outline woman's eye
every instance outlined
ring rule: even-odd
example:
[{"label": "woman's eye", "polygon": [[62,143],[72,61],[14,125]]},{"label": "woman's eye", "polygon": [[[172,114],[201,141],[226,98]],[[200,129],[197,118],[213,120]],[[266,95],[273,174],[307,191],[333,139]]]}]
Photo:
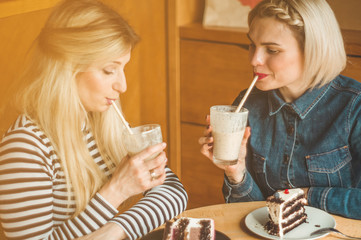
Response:
[{"label": "woman's eye", "polygon": [[110,75],[115,73],[115,70],[113,70],[103,69],[103,71],[106,75]]},{"label": "woman's eye", "polygon": [[279,50],[271,49],[267,49],[268,53],[272,54],[276,54],[279,53]]}]

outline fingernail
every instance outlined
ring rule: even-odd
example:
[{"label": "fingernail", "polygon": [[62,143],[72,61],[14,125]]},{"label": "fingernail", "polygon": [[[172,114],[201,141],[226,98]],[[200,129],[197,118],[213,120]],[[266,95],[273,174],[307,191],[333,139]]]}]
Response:
[{"label": "fingernail", "polygon": [[166,147],[166,143],[164,141],[161,146],[164,147]]}]

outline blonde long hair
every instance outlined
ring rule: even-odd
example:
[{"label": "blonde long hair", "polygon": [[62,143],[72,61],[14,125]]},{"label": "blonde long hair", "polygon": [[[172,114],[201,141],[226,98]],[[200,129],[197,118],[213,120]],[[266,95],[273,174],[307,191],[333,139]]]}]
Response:
[{"label": "blonde long hair", "polygon": [[289,26],[298,42],[300,47],[303,51],[304,55],[304,69],[303,78],[306,84],[311,88],[318,86],[322,86],[333,80],[346,66],[346,55],[343,40],[339,26],[333,11],[325,0],[264,0],[257,5],[250,13],[248,17],[248,25],[251,27],[253,20],[257,17],[273,17]]},{"label": "blonde long hair", "polygon": [[128,23],[113,10],[95,0],[65,0],[56,7],[51,14],[33,46],[30,63],[22,78],[25,81],[32,81],[21,95],[23,112],[33,120],[49,138],[58,156],[66,178],[69,201],[73,190],[75,197],[76,208],[74,216],[83,210],[91,198],[107,180],[107,177],[94,161],[91,156],[84,138],[84,123],[93,132],[96,142],[103,159],[109,169],[113,169],[126,154],[120,138],[123,129],[116,114],[112,108],[103,113],[87,113],[82,105],[77,91],[76,76],[79,72],[83,71],[91,64],[97,61],[107,60],[120,56],[125,53],[137,43],[138,37]]}]

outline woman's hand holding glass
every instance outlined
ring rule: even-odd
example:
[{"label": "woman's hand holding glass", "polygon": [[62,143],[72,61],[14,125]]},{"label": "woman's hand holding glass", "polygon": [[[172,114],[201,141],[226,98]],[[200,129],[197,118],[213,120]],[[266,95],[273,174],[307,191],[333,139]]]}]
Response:
[{"label": "woman's hand holding glass", "polygon": [[[165,167],[167,163],[167,158],[164,150],[167,144],[163,142],[149,147],[138,153],[130,157],[129,155],[123,158],[119,165],[116,168],[111,178],[103,187],[99,192],[101,195],[115,207],[118,207],[123,202],[130,197],[136,195],[159,185],[163,184],[166,176],[165,171]],[[155,158],[149,159],[153,154],[160,153]]]},{"label": "woman's hand holding glass", "polygon": [[[242,182],[246,171],[245,159],[247,151],[247,143],[249,138],[251,134],[251,130],[250,127],[247,127],[244,134],[241,145],[241,149],[239,155],[237,164],[232,165],[228,165],[214,164],[219,168],[224,170],[226,175],[228,179],[232,184],[236,184]],[[201,153],[208,158],[213,162],[213,145],[212,128],[210,125],[210,117],[211,116],[207,115],[206,120],[207,124],[207,128],[204,132],[204,136],[199,138],[199,143],[201,146]]]}]

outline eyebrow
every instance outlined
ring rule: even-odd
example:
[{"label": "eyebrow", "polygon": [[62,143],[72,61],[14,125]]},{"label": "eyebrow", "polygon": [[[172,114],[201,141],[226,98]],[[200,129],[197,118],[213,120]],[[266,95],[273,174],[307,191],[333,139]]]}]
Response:
[{"label": "eyebrow", "polygon": [[[272,45],[280,46],[280,44],[273,42],[264,42],[260,44],[263,45],[267,45],[265,46]],[[247,36],[249,40],[253,43],[253,42],[248,33],[247,32]]]}]

